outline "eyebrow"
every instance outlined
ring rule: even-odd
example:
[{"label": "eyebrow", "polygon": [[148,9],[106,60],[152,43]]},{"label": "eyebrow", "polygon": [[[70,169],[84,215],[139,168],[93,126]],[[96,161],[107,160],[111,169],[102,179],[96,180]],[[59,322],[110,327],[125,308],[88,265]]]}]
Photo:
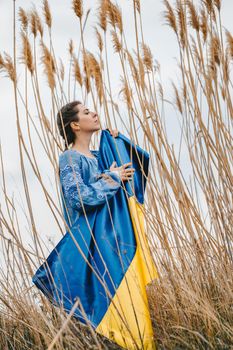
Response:
[{"label": "eyebrow", "polygon": [[90,110],[89,109],[89,108],[85,108],[84,111]]}]

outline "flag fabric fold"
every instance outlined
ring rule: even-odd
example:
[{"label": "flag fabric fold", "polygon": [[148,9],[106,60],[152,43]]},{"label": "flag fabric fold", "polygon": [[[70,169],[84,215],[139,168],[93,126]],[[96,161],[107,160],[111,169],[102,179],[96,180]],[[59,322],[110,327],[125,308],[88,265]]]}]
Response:
[{"label": "flag fabric fold", "polygon": [[[73,316],[83,323],[89,322],[96,332],[112,340],[123,348],[132,350],[137,349],[154,350],[155,346],[146,290],[146,285],[158,276],[149,248],[144,226],[144,197],[149,166],[149,154],[121,133],[115,139],[107,129],[102,131],[101,135],[99,151],[91,151],[97,155],[99,170],[103,172],[110,167],[114,160],[120,166],[131,161],[135,171],[132,180],[122,182],[120,186],[113,195],[97,206],[90,207],[85,213],[81,210],[73,211],[78,213],[77,218],[33,276],[32,281],[49,299],[54,305],[61,306],[69,313],[78,298],[80,304],[75,310]],[[83,177],[88,176],[88,169],[82,169]],[[79,160],[77,154],[73,154],[76,165]]]}]

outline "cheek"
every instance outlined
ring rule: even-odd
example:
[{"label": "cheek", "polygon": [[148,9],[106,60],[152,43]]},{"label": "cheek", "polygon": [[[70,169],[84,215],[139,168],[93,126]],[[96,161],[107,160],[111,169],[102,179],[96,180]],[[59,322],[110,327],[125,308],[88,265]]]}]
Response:
[{"label": "cheek", "polygon": [[80,120],[80,125],[82,129],[88,129],[92,124],[93,126],[92,119],[91,121],[90,117],[86,116],[83,116],[81,122]]}]

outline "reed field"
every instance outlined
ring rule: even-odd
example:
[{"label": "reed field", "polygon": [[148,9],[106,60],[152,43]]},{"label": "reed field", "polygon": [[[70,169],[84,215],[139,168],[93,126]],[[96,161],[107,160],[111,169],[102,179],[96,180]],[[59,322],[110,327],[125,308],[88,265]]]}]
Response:
[{"label": "reed field", "polygon": [[[221,12],[223,0],[163,0],[162,23],[168,27],[176,44],[178,54],[174,63],[174,76],[170,77],[170,95],[161,77],[162,62],[157,61],[144,36],[142,16],[144,0],[128,0],[130,15],[134,17],[134,48],[129,48],[119,1],[107,0],[97,1],[95,22],[89,20],[90,9],[85,6],[85,1],[68,1],[77,23],[77,36],[74,40],[67,35],[67,46],[63,49],[69,52],[69,59],[64,62],[55,52],[53,30],[53,14],[50,8],[50,1],[43,0],[28,8],[17,7],[17,1],[12,1],[13,20],[13,55],[0,48],[0,79],[8,79],[12,84],[12,104],[15,116],[16,139],[23,189],[23,198],[14,199],[7,184],[6,145],[0,144],[0,179],[1,183],[0,228],[1,251],[0,286],[0,350],[53,349],[61,350],[84,349],[121,349],[113,343],[95,333],[89,325],[85,326],[59,308],[52,306],[46,297],[32,283],[31,278],[52,249],[53,243],[48,247],[47,237],[38,231],[37,222],[43,219],[32,203],[31,197],[35,190],[41,193],[40,207],[47,207],[47,215],[55,222],[60,238],[66,232],[59,193],[58,157],[65,147],[58,133],[56,122],[56,112],[61,106],[75,99],[83,101],[100,115],[101,127],[116,128],[150,153],[150,165],[145,198],[145,226],[149,244],[158,272],[158,277],[147,288],[151,316],[157,349],[233,349],[233,246],[233,109],[232,100],[233,36],[223,23]],[[178,147],[171,142],[167,131],[174,119],[180,127],[180,137]],[[53,188],[50,186],[37,155],[38,146],[42,149],[43,158],[47,160]],[[96,45],[95,53],[89,50],[85,36],[86,28],[92,26]],[[113,67],[108,55],[112,49],[118,65]],[[99,133],[93,136],[93,148],[98,148]],[[43,90],[47,91],[49,106],[43,99]],[[36,188],[29,185],[29,175],[34,179]],[[21,223],[20,215],[25,217],[28,227]],[[117,82],[113,89],[112,82],[113,71]],[[17,201],[21,204],[24,214],[19,211]],[[174,115],[167,119],[167,110]],[[34,113],[39,116],[35,122]]]}]

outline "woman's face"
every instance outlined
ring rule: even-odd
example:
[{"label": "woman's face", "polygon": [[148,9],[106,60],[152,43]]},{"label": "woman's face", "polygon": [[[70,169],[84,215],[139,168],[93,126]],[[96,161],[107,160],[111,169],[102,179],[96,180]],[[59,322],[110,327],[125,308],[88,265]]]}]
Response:
[{"label": "woman's face", "polygon": [[93,132],[98,130],[100,129],[100,125],[99,118],[96,112],[93,112],[89,111],[88,107],[82,104],[79,104],[75,107],[78,113],[78,114],[79,121],[74,123],[77,124],[78,124],[80,128],[79,130],[82,131],[86,132],[91,131]]}]

